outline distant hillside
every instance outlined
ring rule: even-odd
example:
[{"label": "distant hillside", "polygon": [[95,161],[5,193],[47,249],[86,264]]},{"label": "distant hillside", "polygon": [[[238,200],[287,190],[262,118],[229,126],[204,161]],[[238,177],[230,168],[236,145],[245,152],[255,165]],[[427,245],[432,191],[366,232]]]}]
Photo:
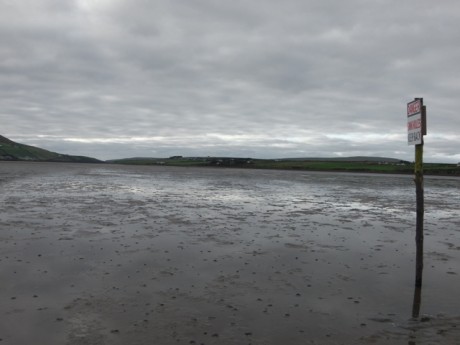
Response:
[{"label": "distant hillside", "polygon": [[314,157],[310,158],[283,158],[278,160],[283,161],[311,161],[332,162],[369,162],[392,163],[410,163],[407,161],[403,161],[399,159],[384,157],[359,156],[358,156],[353,156],[349,157],[338,157],[318,158]]},{"label": "distant hillside", "polygon": [[[413,163],[399,159],[382,157],[373,157],[365,156],[330,158],[302,158],[260,159],[233,157],[190,157],[174,156],[167,158],[158,158],[138,157],[121,159],[106,161],[108,163],[117,164],[140,165],[159,165],[189,167],[193,166],[198,167],[225,167],[257,169],[275,169],[290,170],[323,171],[352,172],[406,174],[414,174],[414,168]],[[428,175],[437,175],[460,176],[460,169],[454,164],[424,163],[424,173]]]},{"label": "distant hillside", "polygon": [[65,162],[88,163],[103,163],[100,161],[90,157],[66,155],[53,152],[32,146],[17,143],[7,138],[0,135],[0,161],[31,161],[54,162]]},{"label": "distant hillside", "polygon": [[191,163],[195,162],[200,165],[206,163],[209,165],[238,165],[256,162],[302,162],[306,163],[311,162],[334,162],[365,163],[388,164],[410,164],[410,162],[398,159],[385,157],[358,156],[346,157],[328,157],[324,158],[318,157],[290,158],[268,159],[247,158],[235,157],[191,157],[173,156],[175,157],[163,158],[141,157],[137,157],[109,160],[105,162],[119,164],[148,165],[153,164],[182,165],[185,163]]}]

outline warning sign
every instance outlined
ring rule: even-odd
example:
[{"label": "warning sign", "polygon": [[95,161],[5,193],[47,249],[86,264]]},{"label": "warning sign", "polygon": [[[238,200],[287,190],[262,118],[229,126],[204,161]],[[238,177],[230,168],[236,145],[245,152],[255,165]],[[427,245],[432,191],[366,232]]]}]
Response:
[{"label": "warning sign", "polygon": [[423,130],[422,117],[422,113],[423,105],[421,99],[417,99],[407,104],[407,117],[408,139],[408,145],[415,145],[422,144]]}]

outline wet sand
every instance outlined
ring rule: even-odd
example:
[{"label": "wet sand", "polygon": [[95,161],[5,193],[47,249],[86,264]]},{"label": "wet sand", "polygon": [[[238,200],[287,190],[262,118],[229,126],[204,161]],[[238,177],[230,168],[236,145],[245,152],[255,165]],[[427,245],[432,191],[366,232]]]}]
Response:
[{"label": "wet sand", "polygon": [[393,176],[358,174],[246,170],[0,162],[0,295],[1,303],[0,344],[7,344],[265,344],[460,344],[460,303],[458,299],[460,284],[460,178],[431,178],[425,179],[425,264],[420,317],[412,319],[415,271],[415,191],[411,176]]}]

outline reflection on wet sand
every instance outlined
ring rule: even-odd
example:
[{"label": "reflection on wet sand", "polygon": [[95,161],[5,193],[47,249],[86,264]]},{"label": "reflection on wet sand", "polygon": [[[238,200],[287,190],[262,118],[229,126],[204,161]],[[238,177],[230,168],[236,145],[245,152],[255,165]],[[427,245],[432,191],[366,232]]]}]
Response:
[{"label": "reflection on wet sand", "polygon": [[[412,308],[412,317],[413,321],[418,321],[419,315],[420,317],[421,299],[422,286],[415,286],[414,291],[413,303]],[[411,334],[410,333],[410,338],[408,344],[411,345],[415,345],[417,344],[415,340],[413,339],[416,339],[416,331],[413,332],[415,333]]]},{"label": "reflection on wet sand", "polygon": [[418,318],[420,314],[421,302],[421,297],[422,287],[415,287],[414,292],[413,302],[412,311],[412,318],[416,319]]}]

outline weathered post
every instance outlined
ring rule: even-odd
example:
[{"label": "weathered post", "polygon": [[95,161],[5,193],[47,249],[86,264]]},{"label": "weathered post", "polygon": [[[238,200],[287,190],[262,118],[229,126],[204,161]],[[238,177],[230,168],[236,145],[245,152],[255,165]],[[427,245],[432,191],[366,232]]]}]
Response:
[{"label": "weathered post", "polygon": [[415,146],[415,175],[416,197],[416,266],[415,287],[422,287],[423,256],[423,252],[424,236],[423,232],[424,228],[424,197],[423,174],[423,143]]},{"label": "weathered post", "polygon": [[408,145],[415,145],[415,166],[414,170],[415,176],[414,180],[416,188],[416,234],[415,238],[416,246],[416,263],[415,286],[412,316],[415,318],[419,316],[421,300],[422,274],[423,272],[423,256],[424,236],[423,232],[424,214],[424,196],[423,173],[423,135],[426,135],[426,108],[423,104],[423,98],[415,98],[413,102],[407,103],[408,128]]}]

